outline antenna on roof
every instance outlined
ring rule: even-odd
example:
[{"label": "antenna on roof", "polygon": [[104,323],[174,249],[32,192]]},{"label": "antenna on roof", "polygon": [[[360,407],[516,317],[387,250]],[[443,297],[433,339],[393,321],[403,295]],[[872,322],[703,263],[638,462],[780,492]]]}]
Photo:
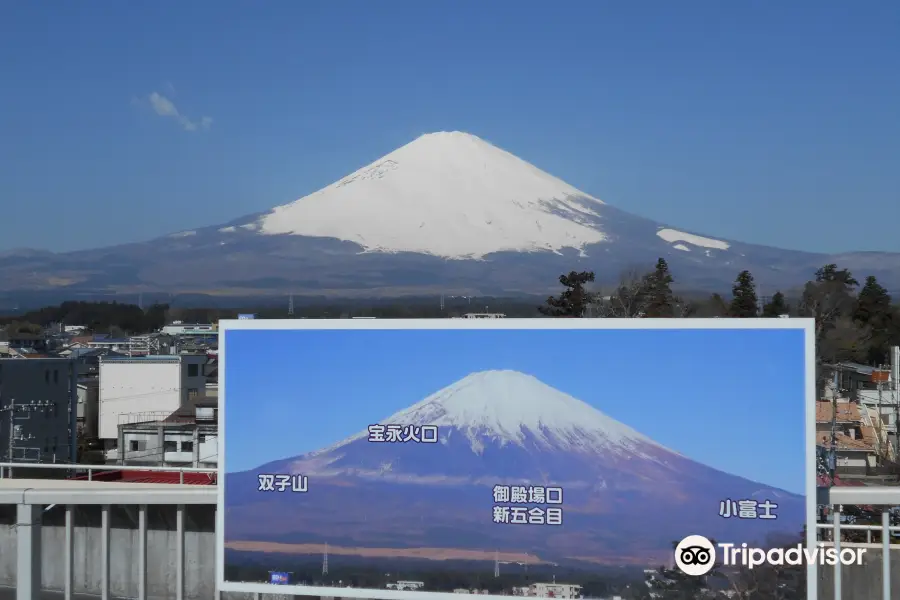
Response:
[{"label": "antenna on roof", "polygon": [[290,294],[289,297],[288,312],[288,316],[293,316],[294,314],[294,303],[293,294]]}]

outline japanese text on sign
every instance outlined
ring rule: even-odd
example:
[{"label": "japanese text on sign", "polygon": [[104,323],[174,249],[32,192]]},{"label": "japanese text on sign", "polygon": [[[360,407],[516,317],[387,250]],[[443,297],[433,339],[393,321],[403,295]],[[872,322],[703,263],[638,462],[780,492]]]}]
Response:
[{"label": "japanese text on sign", "polygon": [[777,515],[772,512],[779,505],[768,500],[760,503],[755,500],[736,500],[727,499],[720,502],[719,511],[719,515],[724,518],[755,519],[777,519]]},{"label": "japanese text on sign", "polygon": [[308,480],[307,476],[292,474],[260,474],[258,477],[258,491],[269,492],[287,492],[304,493],[308,491]]},{"label": "japanese text on sign", "polygon": [[495,485],[493,488],[493,497],[495,503],[520,503],[543,504],[563,504],[563,489],[559,487],[529,486],[511,486]]},{"label": "japanese text on sign", "polygon": [[368,425],[368,441],[378,443],[405,443],[409,442],[418,443],[437,443],[438,439],[438,426],[426,425],[421,426],[413,425],[405,425],[390,424],[386,425],[378,424]]},{"label": "japanese text on sign", "polygon": [[545,507],[541,506],[505,506],[501,504],[520,504],[561,505],[563,501],[563,489],[559,487],[531,486],[516,486],[494,485],[492,492],[494,502],[492,519],[496,524],[548,525],[562,525],[563,517],[563,512],[560,506]]},{"label": "japanese text on sign", "polygon": [[499,506],[495,505],[493,508],[493,522],[500,524],[519,524],[542,525],[562,525],[562,508],[556,507],[543,508],[541,507],[535,507],[529,508],[521,506]]}]

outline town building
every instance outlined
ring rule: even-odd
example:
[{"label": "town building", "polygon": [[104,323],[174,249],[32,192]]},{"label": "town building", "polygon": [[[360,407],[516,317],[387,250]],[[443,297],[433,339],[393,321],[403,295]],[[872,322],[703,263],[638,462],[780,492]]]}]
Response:
[{"label": "town building", "polygon": [[218,410],[216,400],[202,398],[183,406],[166,417],[158,420],[134,421],[130,420],[120,424],[116,454],[116,463],[124,465],[186,466],[198,468],[215,468],[218,461]]},{"label": "town building", "polygon": [[103,349],[113,351],[131,356],[146,356],[172,353],[172,345],[167,336],[153,335],[142,335],[119,338],[112,337],[105,334],[94,335],[86,345],[92,349]]},{"label": "town building", "polygon": [[99,366],[99,403],[98,436],[105,450],[116,449],[120,435],[120,425],[164,420],[182,407],[195,403],[203,398],[206,385],[203,366],[208,360],[205,355],[153,355],[144,357],[129,356],[100,357]]},{"label": "town building", "polygon": [[864,405],[844,399],[834,402],[825,400],[816,403],[816,443],[820,454],[826,455],[834,448],[834,467],[836,475],[845,480],[856,479],[893,478],[898,472],[896,465],[896,449],[895,440],[878,430],[872,420],[877,414],[873,414]]},{"label": "town building", "polygon": [[76,372],[72,360],[56,358],[0,359],[0,454],[5,462],[75,462],[77,454]]},{"label": "town building", "polygon": [[218,333],[217,326],[212,324],[189,324],[178,321],[174,321],[172,324],[164,326],[161,331],[165,334],[173,336],[216,336]]},{"label": "town building", "polygon": [[77,383],[77,420],[78,430],[82,432],[83,436],[87,439],[93,440],[98,438],[99,412],[99,377],[79,376]]},{"label": "town building", "polygon": [[582,596],[582,586],[574,584],[564,584],[552,582],[554,583],[534,583],[529,586],[514,589],[514,595],[527,597],[550,598],[569,600],[580,599]]}]

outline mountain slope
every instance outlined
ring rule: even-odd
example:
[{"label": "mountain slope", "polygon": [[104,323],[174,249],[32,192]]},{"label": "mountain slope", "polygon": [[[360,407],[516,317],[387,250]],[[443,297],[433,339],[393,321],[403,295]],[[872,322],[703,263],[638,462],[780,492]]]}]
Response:
[{"label": "mountain slope", "polygon": [[602,231],[586,222],[603,203],[477,137],[458,132],[425,135],[330,186],[311,195],[274,209],[259,220],[259,230],[265,234],[286,234],[333,238],[356,243],[366,251],[422,253],[449,259],[481,258],[496,252],[558,251],[563,248],[580,248],[606,239]]},{"label": "mountain slope", "polygon": [[675,229],[612,207],[475,136],[458,132],[443,132],[423,136],[318,192],[274,209],[213,226],[173,234],[149,241],[85,251],[56,254],[33,251],[0,253],[0,274],[9,290],[58,290],[63,293],[166,291],[170,292],[271,293],[382,296],[430,293],[498,295],[548,292],[555,289],[558,275],[573,269],[596,271],[600,283],[614,283],[623,269],[652,267],[658,257],[667,258],[679,284],[693,289],[726,290],[740,270],[750,270],[764,290],[802,285],[822,265],[833,261],[858,273],[875,275],[891,289],[900,289],[900,254],[869,252],[833,256],[756,246]]},{"label": "mountain slope", "polygon": [[[548,386],[531,376],[509,370],[475,373],[383,420],[379,425],[438,426],[438,443],[390,443],[369,441],[369,429],[325,449],[263,465],[250,471],[226,474],[226,543],[253,541],[259,543],[318,544],[358,548],[452,548],[472,551],[519,550],[549,561],[575,560],[611,564],[651,564],[671,553],[671,541],[699,531],[722,540],[763,542],[770,535],[798,533],[804,520],[804,501],[801,497],[707,467],[666,448],[581,401]],[[512,527],[492,521],[495,485],[562,487],[564,522],[560,527]],[[719,502],[725,498],[771,500],[779,505],[777,521],[723,519],[718,514]],[[309,478],[308,494],[269,494],[257,491],[260,473],[301,473]]]}]

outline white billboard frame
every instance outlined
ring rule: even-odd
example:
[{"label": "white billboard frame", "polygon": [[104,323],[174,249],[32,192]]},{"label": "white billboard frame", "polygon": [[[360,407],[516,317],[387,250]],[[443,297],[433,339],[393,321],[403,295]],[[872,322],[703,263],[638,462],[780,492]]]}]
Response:
[{"label": "white billboard frame", "polygon": [[[459,595],[451,592],[413,591],[384,589],[336,587],[225,581],[225,516],[224,512],[227,433],[226,429],[227,395],[226,377],[227,367],[227,332],[242,330],[544,330],[790,330],[803,331],[805,339],[805,446],[806,547],[811,551],[817,547],[817,496],[815,424],[816,383],[815,376],[815,320],[810,318],[788,319],[700,318],[680,319],[555,318],[508,318],[504,319],[303,319],[223,320],[219,322],[218,354],[219,370],[218,472],[216,526],[216,584],[219,592],[312,596],[377,600],[451,600]],[[807,567],[807,600],[817,599],[817,566],[810,563]],[[509,596],[495,595],[478,595],[486,600],[509,600]]]}]

